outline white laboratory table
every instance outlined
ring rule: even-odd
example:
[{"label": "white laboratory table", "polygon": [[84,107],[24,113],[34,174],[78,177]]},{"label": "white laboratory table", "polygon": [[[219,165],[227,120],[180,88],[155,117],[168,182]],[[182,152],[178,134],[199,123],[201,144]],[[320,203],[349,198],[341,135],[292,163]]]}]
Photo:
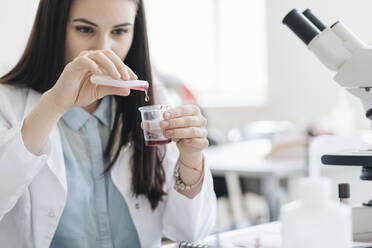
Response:
[{"label": "white laboratory table", "polygon": [[279,205],[278,206],[279,187],[279,179],[286,178],[297,177],[306,173],[306,162],[304,159],[270,160],[265,157],[270,152],[271,146],[270,142],[266,140],[240,142],[210,147],[205,150],[205,155],[213,175],[221,175],[225,176],[232,209],[236,220],[244,216],[244,211],[241,207],[242,205],[242,195],[239,182],[239,177],[256,178],[262,180],[261,189],[269,204],[270,220],[274,221],[278,219]]},{"label": "white laboratory table", "polygon": [[270,151],[271,146],[269,141],[263,140],[259,140],[257,141],[253,141],[239,142],[210,147],[205,150],[205,155],[208,161],[209,166],[215,175],[223,175],[227,172],[236,172],[247,177],[260,177],[274,174],[278,177],[291,175],[303,172],[305,168],[305,161],[302,159],[295,159],[275,160],[267,159],[266,156]]},{"label": "white laboratory table", "polygon": [[[217,247],[222,248],[232,248],[237,247],[244,248],[242,247],[250,248],[254,247],[267,248],[280,248],[282,243],[281,234],[281,224],[278,222],[271,222],[271,223],[259,225],[227,232],[212,235],[208,237],[204,240],[197,244],[206,245],[211,248]],[[367,243],[354,243],[352,247],[356,248],[369,247]],[[175,248],[179,246],[176,244],[169,244],[171,245],[161,246],[164,248]]]}]

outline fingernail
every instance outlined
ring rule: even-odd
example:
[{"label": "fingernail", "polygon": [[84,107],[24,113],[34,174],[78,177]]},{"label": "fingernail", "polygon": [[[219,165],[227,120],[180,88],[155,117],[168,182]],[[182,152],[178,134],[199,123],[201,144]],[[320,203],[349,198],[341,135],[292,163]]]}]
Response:
[{"label": "fingernail", "polygon": [[187,144],[190,144],[191,142],[191,140],[185,140],[186,145]]},{"label": "fingernail", "polygon": [[175,133],[174,132],[173,130],[170,130],[166,131],[166,133],[167,136],[171,136]]},{"label": "fingernail", "polygon": [[165,112],[164,116],[165,114],[165,119],[169,119],[171,115],[170,114],[169,112]]},{"label": "fingernail", "polygon": [[161,125],[164,129],[165,128],[169,126],[169,123],[167,121],[163,121]]}]

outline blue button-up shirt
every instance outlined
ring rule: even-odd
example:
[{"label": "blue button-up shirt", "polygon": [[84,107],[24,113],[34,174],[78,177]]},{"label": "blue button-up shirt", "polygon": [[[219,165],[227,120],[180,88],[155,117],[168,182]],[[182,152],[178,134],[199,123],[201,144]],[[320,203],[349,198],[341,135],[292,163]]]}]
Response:
[{"label": "blue button-up shirt", "polygon": [[106,96],[102,100],[94,114],[90,114],[80,107],[74,107],[64,114],[58,123],[61,136],[64,157],[66,166],[67,186],[67,202],[51,245],[52,248],[89,248],[140,247],[138,236],[125,200],[111,180],[110,173],[102,173],[108,164],[103,158],[103,151],[107,143],[110,131],[111,121],[111,96]]}]

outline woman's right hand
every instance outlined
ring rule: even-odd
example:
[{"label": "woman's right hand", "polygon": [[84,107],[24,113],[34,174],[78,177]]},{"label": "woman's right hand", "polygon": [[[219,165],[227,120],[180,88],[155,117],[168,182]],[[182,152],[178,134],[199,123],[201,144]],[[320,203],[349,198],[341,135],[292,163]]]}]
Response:
[{"label": "woman's right hand", "polygon": [[90,76],[93,74],[100,75],[108,75],[115,79],[130,80],[135,80],[138,78],[131,69],[123,63],[121,59],[111,50],[97,50],[95,51],[83,51],[71,62],[66,65],[62,73],[54,86],[48,91],[46,93],[52,104],[61,115],[72,107],[79,106],[84,107],[107,95],[113,95],[128,96],[130,93],[130,89],[93,84],[90,80]]}]

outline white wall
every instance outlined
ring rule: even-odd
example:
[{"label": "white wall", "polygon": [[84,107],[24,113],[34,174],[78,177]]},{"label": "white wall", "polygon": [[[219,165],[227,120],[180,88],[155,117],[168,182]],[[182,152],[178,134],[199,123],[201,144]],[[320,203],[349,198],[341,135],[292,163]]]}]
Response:
[{"label": "white wall", "polygon": [[[297,124],[302,126],[329,116],[336,104],[340,92],[338,85],[332,81],[333,73],[326,69],[306,47],[286,26],[282,25],[282,19],[291,9],[296,8],[303,10],[309,7],[328,24],[332,24],[339,19],[349,26],[366,43],[372,44],[372,33],[371,29],[372,21],[372,1],[366,0],[267,0],[268,49],[269,73],[269,103],[265,106],[257,108],[210,108],[206,110],[211,128],[219,128],[225,131],[232,127],[240,126],[247,122],[263,119],[279,120],[283,119],[292,121]],[[351,96],[347,95],[347,99],[354,111],[356,129],[369,129],[369,123],[364,117],[364,112],[358,100]]]},{"label": "white wall", "polygon": [[1,34],[0,47],[0,76],[8,69],[15,64],[21,55],[24,49],[33,24],[34,17],[39,0],[1,0],[0,5],[0,30]]}]

